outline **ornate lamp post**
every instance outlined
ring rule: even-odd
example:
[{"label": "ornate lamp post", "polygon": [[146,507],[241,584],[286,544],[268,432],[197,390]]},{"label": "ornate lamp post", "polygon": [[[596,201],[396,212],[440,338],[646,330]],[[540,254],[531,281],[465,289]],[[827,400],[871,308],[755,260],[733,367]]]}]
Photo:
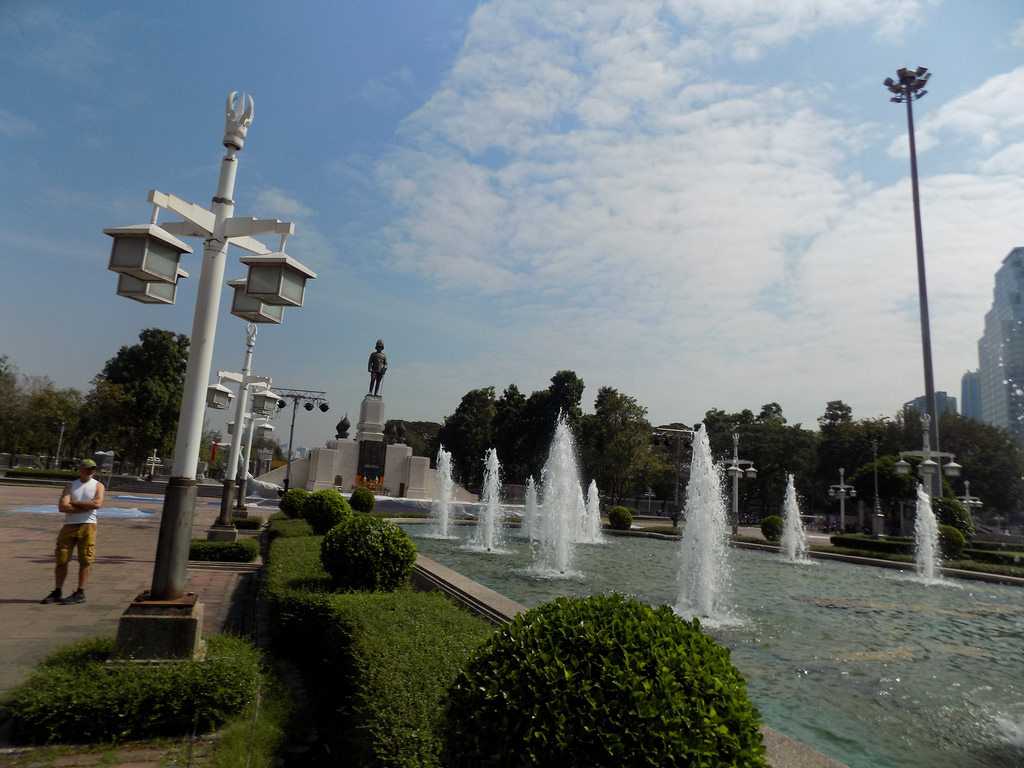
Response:
[{"label": "ornate lamp post", "polygon": [[692,429],[685,429],[665,427],[660,427],[654,430],[654,436],[667,442],[674,439],[675,447],[675,476],[673,500],[674,510],[673,520],[677,521],[681,513],[680,494],[680,481],[682,466],[682,440],[684,436],[692,437],[694,433]]},{"label": "ornate lamp post", "polygon": [[[273,252],[252,235],[272,232],[281,236],[281,251],[287,236],[295,231],[291,223],[233,216],[238,153],[243,149],[254,114],[253,98],[233,92],[228,94],[222,143],[226,149],[211,210],[155,189],[148,195],[154,209],[149,223],[105,230],[113,239],[109,268],[119,274],[119,294],[148,303],[174,303],[176,281],[184,275],[178,264],[181,256],[193,250],[178,237],[198,237],[204,240],[201,274],[197,294],[171,475],[165,494],[151,588],[136,599],[121,618],[118,631],[118,652],[136,658],[194,657],[201,652],[202,607],[195,595],[185,593],[186,569],[197,490],[197,472],[205,403],[204,390],[209,379],[228,249],[231,244],[268,259],[249,266],[250,275],[262,275],[268,268],[280,277],[275,287],[252,279],[247,288],[266,304],[301,306],[301,285],[316,276],[282,252]],[[183,217],[181,221],[157,225],[159,209],[167,209]],[[149,291],[150,283],[160,290]]]},{"label": "ornate lamp post", "polygon": [[[920,460],[918,471],[922,482],[926,488],[930,489],[930,495],[934,498],[942,496],[942,476],[953,478],[960,476],[962,468],[955,460],[955,454],[931,449],[929,424],[931,420],[928,414],[923,414],[921,418],[922,424],[922,440],[923,446],[921,451],[903,451],[899,453],[900,459],[895,465],[897,473],[903,476],[909,475],[911,470],[911,464],[904,459],[913,458]],[[947,463],[941,464],[943,459],[948,459]]]},{"label": "ornate lamp post", "polygon": [[742,476],[748,479],[755,479],[758,473],[751,460],[740,459],[738,453],[739,440],[740,436],[738,431],[734,431],[732,435],[733,441],[733,454],[731,462],[726,471],[732,480],[732,535],[738,535],[738,501],[739,481]]},{"label": "ornate lamp post", "polygon": [[840,515],[839,522],[840,534],[845,533],[845,502],[847,498],[856,498],[856,489],[851,485],[845,483],[845,468],[840,467],[839,472],[840,482],[829,486],[829,494],[830,498],[838,498],[840,503]]}]

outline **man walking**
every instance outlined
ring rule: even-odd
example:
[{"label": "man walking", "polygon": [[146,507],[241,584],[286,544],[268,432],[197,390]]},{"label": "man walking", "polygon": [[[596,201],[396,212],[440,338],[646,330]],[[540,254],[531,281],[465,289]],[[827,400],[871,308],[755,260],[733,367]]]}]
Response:
[{"label": "man walking", "polygon": [[[97,464],[91,459],[84,459],[79,466],[79,478],[65,487],[58,503],[58,510],[65,515],[65,521],[58,535],[55,550],[55,589],[40,602],[45,604],[54,603],[68,604],[85,603],[84,591],[95,556],[95,546],[97,523],[97,510],[104,504],[105,486],[93,477]],[[62,590],[72,553],[77,546],[79,560],[78,589],[68,597],[62,598]]]}]

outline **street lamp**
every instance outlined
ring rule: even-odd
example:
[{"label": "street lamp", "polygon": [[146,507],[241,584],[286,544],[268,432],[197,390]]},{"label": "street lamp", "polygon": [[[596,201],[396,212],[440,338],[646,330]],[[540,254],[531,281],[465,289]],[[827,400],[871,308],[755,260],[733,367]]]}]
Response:
[{"label": "street lamp", "polygon": [[[918,471],[925,487],[931,489],[930,494],[933,498],[942,497],[942,476],[953,478],[957,477],[961,474],[962,466],[955,461],[955,454],[931,449],[929,424],[931,420],[929,414],[922,414],[921,418],[922,426],[922,442],[923,446],[921,451],[903,451],[899,452],[900,459],[895,466],[897,473],[902,476],[908,476],[911,471],[911,464],[904,459],[909,458],[919,459]],[[939,463],[944,459],[949,459],[944,465]]]},{"label": "street lamp", "polygon": [[[897,80],[886,78],[884,85],[892,95],[889,101],[906,104],[916,248],[920,316],[927,414],[930,418],[931,430],[931,441],[937,452],[940,448],[938,414],[935,395],[928,301],[920,206],[916,147],[912,104],[927,93],[925,87],[932,74],[923,66],[912,70],[905,67],[897,70]],[[929,478],[933,484],[929,486],[932,496],[941,496],[941,481],[936,473]]]},{"label": "street lamp", "polygon": [[873,457],[873,462],[874,510],[874,514],[873,519],[874,523],[872,527],[875,537],[881,536],[884,532],[884,521],[885,517],[881,510],[879,494],[878,469],[878,442],[877,438],[873,438],[871,442]]},{"label": "street lamp", "polygon": [[681,511],[680,498],[680,479],[682,468],[682,439],[685,435],[691,438],[694,433],[693,429],[662,427],[654,429],[654,436],[668,441],[674,437],[675,445],[675,476],[673,500],[674,509],[673,524],[676,525]]},{"label": "street lamp", "polygon": [[[285,491],[290,489],[290,472],[292,460],[295,419],[299,404],[303,403],[307,411],[311,411],[318,405],[321,411],[326,413],[329,409],[325,391],[297,389],[280,389],[280,398],[287,398],[292,400],[293,408],[289,435],[286,474],[283,485]],[[279,401],[279,407],[283,407],[285,403],[284,399]]]},{"label": "street lamp", "polygon": [[738,501],[739,481],[741,477],[752,480],[756,478],[757,472],[752,461],[739,458],[738,449],[740,436],[738,431],[734,431],[732,435],[733,441],[733,451],[732,462],[728,467],[726,471],[732,480],[732,535],[738,535]]},{"label": "street lamp", "polygon": [[[226,148],[211,209],[153,189],[147,198],[154,206],[150,224],[110,229],[106,232],[114,238],[109,266],[112,270],[146,282],[176,283],[179,258],[192,250],[177,237],[196,237],[204,239],[202,265],[190,337],[191,341],[176,434],[173,466],[165,494],[150,592],[140,595],[123,615],[118,628],[118,653],[138,658],[195,657],[201,649],[202,609],[195,595],[185,595],[186,570],[197,491],[197,473],[205,404],[204,390],[209,380],[228,249],[232,244],[257,255],[272,254],[269,248],[251,235],[274,233],[286,237],[294,232],[294,225],[283,221],[234,218],[235,181],[239,158],[255,113],[252,97],[231,92],[227,98],[222,145]],[[158,208],[182,215],[184,220],[157,225]]]},{"label": "street lamp", "polygon": [[831,498],[838,498],[840,503],[840,518],[839,522],[840,534],[845,533],[845,502],[847,498],[856,498],[856,489],[851,485],[845,483],[845,468],[840,467],[839,470],[840,483],[836,484],[830,485],[828,493]]}]

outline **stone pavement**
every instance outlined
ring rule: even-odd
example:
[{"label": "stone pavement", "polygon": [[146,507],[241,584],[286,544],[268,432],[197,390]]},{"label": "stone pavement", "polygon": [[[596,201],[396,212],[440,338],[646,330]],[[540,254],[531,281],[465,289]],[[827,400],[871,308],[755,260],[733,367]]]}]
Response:
[{"label": "stone pavement", "polygon": [[[61,523],[59,515],[20,513],[11,511],[23,506],[56,505],[59,489],[0,485],[0,628],[0,694],[18,684],[38,661],[58,647],[80,639],[102,635],[114,636],[120,615],[134,597],[149,587],[159,526],[161,497],[154,496],[119,499],[117,491],[108,495],[106,507],[132,507],[154,512],[152,517],[133,519],[99,518],[97,535],[97,557],[86,593],[87,603],[80,605],[40,605],[38,601],[52,589],[53,544]],[[188,590],[198,593],[204,605],[204,634],[222,632],[229,623],[236,629],[244,628],[245,616],[239,616],[232,599],[250,587],[251,578],[235,570],[197,564],[189,569]],[[192,536],[205,539],[205,531],[217,516],[218,506],[206,499],[198,500]],[[70,567],[64,593],[74,590],[78,566],[76,561]]]}]

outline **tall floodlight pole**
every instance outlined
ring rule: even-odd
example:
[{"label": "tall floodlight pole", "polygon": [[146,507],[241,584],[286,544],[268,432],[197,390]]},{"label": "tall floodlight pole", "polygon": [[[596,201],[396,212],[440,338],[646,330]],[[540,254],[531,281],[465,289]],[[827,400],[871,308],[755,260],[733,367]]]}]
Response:
[{"label": "tall floodlight pole", "polygon": [[278,390],[282,397],[291,399],[293,408],[289,434],[286,472],[283,485],[285,491],[289,490],[291,482],[291,468],[293,456],[293,448],[295,420],[299,404],[303,403],[305,408],[310,411],[315,407],[319,407],[321,412],[326,413],[330,408],[324,391],[286,388]]},{"label": "tall floodlight pole", "polygon": [[60,424],[60,430],[56,454],[56,469],[60,470],[60,466],[62,447],[63,439],[66,425],[63,419]]},{"label": "tall floodlight pole", "polygon": [[[886,78],[884,84],[893,95],[889,100],[895,103],[905,103],[906,107],[911,173],[913,209],[915,231],[921,331],[927,413],[930,418],[930,441],[935,451],[940,450],[938,412],[936,407],[927,288],[920,206],[915,134],[913,118],[913,102],[923,97],[928,92],[924,88],[932,74],[923,66],[912,70],[905,67],[897,71],[897,80]],[[931,478],[930,493],[934,498],[942,495],[941,478],[936,472]]]}]

